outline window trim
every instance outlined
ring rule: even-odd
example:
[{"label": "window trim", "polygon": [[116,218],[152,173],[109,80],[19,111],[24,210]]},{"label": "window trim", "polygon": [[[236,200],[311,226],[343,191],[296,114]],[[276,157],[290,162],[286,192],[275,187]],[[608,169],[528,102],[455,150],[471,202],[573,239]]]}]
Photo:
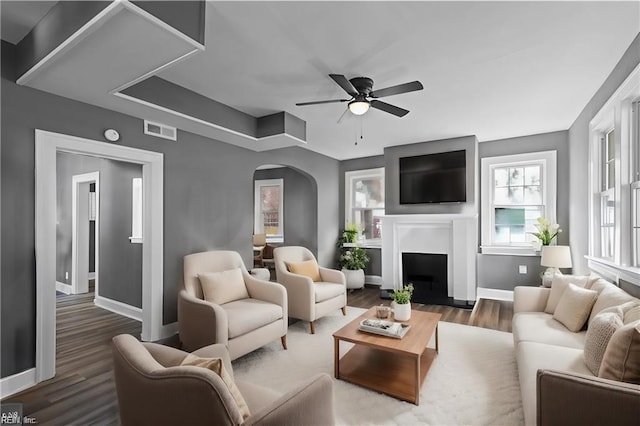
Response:
[{"label": "window trim", "polygon": [[[354,181],[366,178],[378,178],[382,179],[384,189],[385,177],[385,167],[381,167],[377,168],[365,169],[349,171],[345,171],[345,207],[344,226],[346,227],[352,219],[352,213],[355,208],[354,205],[354,196],[353,185]],[[372,238],[363,240],[365,245],[372,245],[381,244],[382,240],[381,238]],[[386,210],[386,192],[385,194],[385,207],[369,208],[372,210]],[[367,210],[368,208],[357,208],[360,210]]]},{"label": "window trim", "polygon": [[[632,190],[635,186],[634,175],[637,171],[637,158],[633,155],[637,149],[637,133],[640,120],[634,113],[634,104],[640,100],[640,65],[638,65],[605,103],[589,123],[589,160],[591,175],[589,185],[589,252],[586,257],[590,268],[595,270],[606,263],[609,276],[615,279],[623,277],[636,285],[640,285],[640,267],[632,266],[635,240],[632,236],[633,216],[633,199]],[[602,193],[601,186],[603,179],[601,166],[603,158],[598,145],[604,134],[612,128],[615,129],[614,137],[615,145],[615,184],[611,191],[614,195],[615,205],[614,253],[612,258],[604,258],[601,252],[599,201]]]},{"label": "window trim", "polygon": [[532,256],[538,255],[533,247],[525,243],[509,245],[493,243],[493,231],[496,217],[492,214],[493,198],[493,170],[497,168],[509,167],[514,165],[541,164],[542,168],[541,180],[542,198],[542,204],[545,210],[544,216],[553,223],[556,223],[557,211],[557,150],[552,150],[481,158],[481,253],[486,254]]},{"label": "window trim", "polygon": [[266,243],[284,243],[284,178],[279,178],[277,179],[262,179],[254,181],[254,234],[264,233],[263,222],[259,219],[262,217],[261,204],[261,188],[267,186],[279,186],[281,194],[279,201],[279,223],[280,233],[276,234],[266,234]]}]

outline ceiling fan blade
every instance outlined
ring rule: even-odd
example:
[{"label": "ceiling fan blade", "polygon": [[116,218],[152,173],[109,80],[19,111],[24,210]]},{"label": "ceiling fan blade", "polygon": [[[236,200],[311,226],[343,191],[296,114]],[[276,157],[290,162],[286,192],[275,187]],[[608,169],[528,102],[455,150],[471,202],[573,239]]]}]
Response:
[{"label": "ceiling fan blade", "polygon": [[330,77],[347,93],[353,97],[356,97],[358,94],[358,92],[352,84],[344,75],[334,74],[329,74]]},{"label": "ceiling fan blade", "polygon": [[338,100],[333,100],[315,101],[299,103],[296,103],[296,106],[303,106],[321,104],[334,103],[343,102],[347,102],[351,100],[349,99],[336,99]]},{"label": "ceiling fan blade", "polygon": [[423,90],[423,85],[419,81],[415,81],[407,83],[389,87],[371,92],[370,97],[377,98],[400,94],[414,91]]},{"label": "ceiling fan blade", "polygon": [[409,110],[404,109],[387,103],[382,101],[376,100],[371,100],[370,103],[371,107],[378,109],[397,116],[402,117],[409,113]]}]

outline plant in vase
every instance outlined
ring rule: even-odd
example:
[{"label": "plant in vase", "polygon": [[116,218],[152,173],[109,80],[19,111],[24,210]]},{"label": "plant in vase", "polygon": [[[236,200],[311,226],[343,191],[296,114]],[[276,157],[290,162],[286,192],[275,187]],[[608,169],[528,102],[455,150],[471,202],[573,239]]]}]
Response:
[{"label": "plant in vase", "polygon": [[559,227],[559,224],[551,224],[551,222],[545,218],[539,216],[536,220],[537,222],[534,226],[537,228],[538,232],[531,232],[529,233],[537,238],[537,240],[532,242],[533,247],[536,251],[540,251],[543,245],[544,246],[550,245],[554,238],[562,231]]},{"label": "plant in vase", "polygon": [[362,231],[358,225],[352,222],[349,222],[343,231],[341,240],[340,244],[349,243],[355,244],[358,240],[359,235]]},{"label": "plant in vase", "polygon": [[408,321],[411,316],[411,297],[414,289],[413,285],[410,283],[398,290],[394,290],[390,295],[393,301],[392,305],[394,313],[394,319],[398,321]]},{"label": "plant in vase", "polygon": [[341,253],[339,261],[342,271],[345,275],[348,289],[361,288],[364,286],[365,275],[364,274],[364,269],[369,260],[369,258],[363,248],[354,247],[347,250],[345,250]]}]

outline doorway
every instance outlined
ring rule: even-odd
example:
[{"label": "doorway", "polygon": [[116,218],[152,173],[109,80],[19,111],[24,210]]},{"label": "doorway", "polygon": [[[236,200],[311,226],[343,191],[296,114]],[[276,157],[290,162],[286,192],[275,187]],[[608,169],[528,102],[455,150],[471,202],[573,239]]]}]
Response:
[{"label": "doorway", "polygon": [[94,156],[142,165],[143,175],[143,234],[145,241],[142,251],[142,340],[149,341],[158,340],[173,333],[174,326],[164,326],[162,320],[163,276],[163,154],[39,130],[35,130],[36,209],[36,357],[36,383],[55,377],[56,313],[55,286],[50,283],[55,282],[56,266],[56,215],[51,213],[56,203],[56,152],[66,152]]},{"label": "doorway", "polygon": [[[99,224],[100,172],[92,172],[73,176],[72,181],[72,261],[71,294],[89,293],[91,254],[93,254],[93,267],[94,294],[98,296],[99,270],[99,250],[100,228]],[[94,233],[90,232],[93,226]],[[95,188],[91,192],[91,186]]]}]

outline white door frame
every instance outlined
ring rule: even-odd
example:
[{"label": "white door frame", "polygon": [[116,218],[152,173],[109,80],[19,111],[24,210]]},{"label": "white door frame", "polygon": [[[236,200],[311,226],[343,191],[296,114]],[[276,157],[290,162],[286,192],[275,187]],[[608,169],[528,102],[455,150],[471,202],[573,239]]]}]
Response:
[{"label": "white door frame", "polygon": [[[94,250],[95,256],[95,295],[98,296],[99,264],[99,224],[100,176],[99,172],[91,172],[72,176],[72,261],[71,294],[88,293],[88,262],[79,262],[80,250],[77,249],[88,240],[89,236],[84,233],[79,231],[78,225],[80,220],[89,219],[81,211],[88,211],[87,205],[81,206],[79,202],[80,195],[79,186],[83,184],[95,183],[95,200],[96,205]],[[81,268],[86,269],[87,274],[81,273]],[[80,281],[80,277],[87,278]]]},{"label": "white door frame", "polygon": [[167,326],[163,326],[162,312],[163,308],[163,154],[60,134],[35,129],[35,236],[36,272],[36,381],[39,382],[55,376],[56,328],[56,301],[55,296],[56,254],[56,155],[57,151],[95,156],[142,165],[143,179],[143,235],[144,239],[142,259],[142,340],[151,341],[166,337]]}]

